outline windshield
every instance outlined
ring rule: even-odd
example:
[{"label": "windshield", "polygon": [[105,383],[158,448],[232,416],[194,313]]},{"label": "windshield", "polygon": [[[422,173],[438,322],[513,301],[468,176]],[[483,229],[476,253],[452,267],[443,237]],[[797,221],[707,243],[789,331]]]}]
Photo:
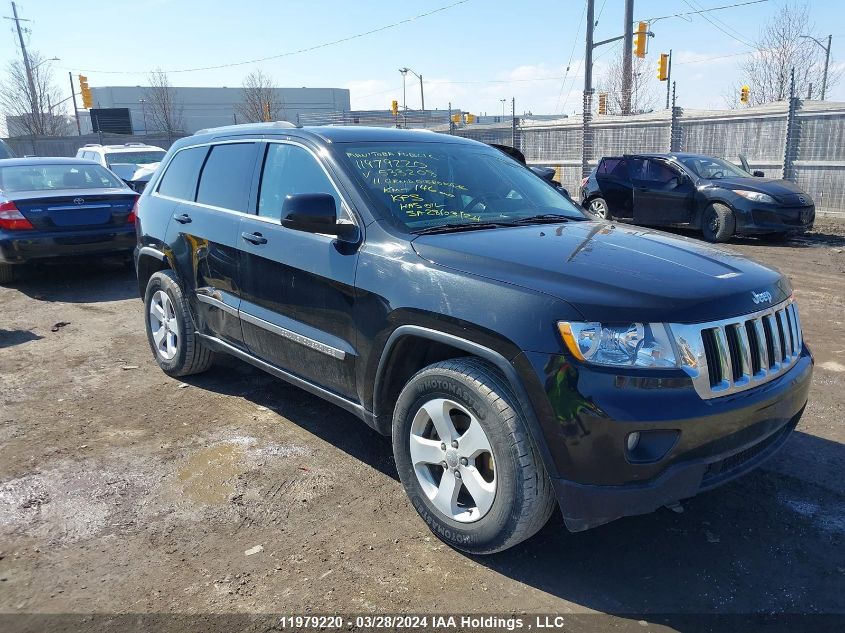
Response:
[{"label": "windshield", "polygon": [[137,152],[117,152],[105,154],[106,161],[109,166],[116,164],[135,164],[139,165],[144,164],[156,163],[161,161],[165,155],[165,151],[139,151]]},{"label": "windshield", "polygon": [[115,178],[110,172],[98,165],[76,164],[49,164],[47,165],[20,165],[5,167],[0,167],[0,191],[8,192],[25,191],[42,191],[70,189],[123,188],[123,183]]},{"label": "windshield", "polygon": [[695,173],[698,177],[706,179],[719,179],[739,177],[744,178],[753,178],[753,176],[735,165],[727,161],[715,158],[705,157],[685,157],[680,159],[683,165]]},{"label": "windshield", "polygon": [[388,217],[392,216],[407,230],[412,232],[444,224],[505,223],[542,214],[558,215],[564,218],[586,220],[582,211],[555,189],[523,166],[497,150],[454,143],[378,142],[358,145],[341,144],[342,153],[351,165],[351,173],[369,194],[371,199]]}]

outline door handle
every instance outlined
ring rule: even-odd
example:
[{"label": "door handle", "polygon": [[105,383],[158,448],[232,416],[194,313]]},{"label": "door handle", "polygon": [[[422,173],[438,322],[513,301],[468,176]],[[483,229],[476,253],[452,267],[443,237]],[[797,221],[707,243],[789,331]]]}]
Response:
[{"label": "door handle", "polygon": [[267,244],[267,238],[263,237],[261,233],[249,233],[245,232],[241,234],[242,238],[251,243],[257,245]]},{"label": "door handle", "polygon": [[180,215],[175,217],[174,219],[181,224],[185,224],[193,222],[191,218],[188,214],[184,213]]}]

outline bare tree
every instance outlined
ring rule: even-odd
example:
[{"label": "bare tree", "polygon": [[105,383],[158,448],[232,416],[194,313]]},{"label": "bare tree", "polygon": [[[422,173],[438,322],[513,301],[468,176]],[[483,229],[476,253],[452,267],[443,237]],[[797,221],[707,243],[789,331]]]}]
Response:
[{"label": "bare tree", "polygon": [[282,118],[284,110],[284,104],[278,95],[277,87],[271,77],[265,74],[259,69],[248,74],[242,83],[242,100],[236,107],[238,114],[247,122],[274,121]]},{"label": "bare tree", "polygon": [[183,118],[183,109],[182,104],[176,101],[176,92],[170,84],[167,73],[157,68],[149,76],[149,87],[145,93],[147,115],[157,130],[166,133],[169,137],[184,130]]},{"label": "bare tree", "polygon": [[29,54],[34,91],[30,85],[23,60],[12,60],[7,66],[5,79],[0,84],[0,109],[7,115],[7,125],[10,135],[15,134],[42,136],[57,136],[69,134],[71,130],[70,119],[65,115],[63,106],[57,107],[61,100],[61,91],[53,84],[50,63],[35,51]]},{"label": "bare tree", "polygon": [[[749,105],[756,105],[789,99],[791,72],[795,68],[795,94],[800,97],[820,98],[825,54],[821,47],[803,35],[812,35],[821,40],[822,38],[814,33],[815,27],[810,21],[810,9],[808,4],[784,3],[762,30],[755,43],[756,51],[739,66],[750,89]],[[827,82],[827,90],[837,83],[841,75],[831,68]],[[739,85],[734,93],[739,96]]]},{"label": "bare tree", "polygon": [[[653,72],[647,60],[643,58],[634,58],[632,65],[631,104],[631,113],[636,114],[653,110],[659,101],[655,93],[653,78],[656,74],[656,66]],[[608,94],[607,101],[608,114],[623,114],[623,70],[621,58],[616,57],[599,79],[597,83],[597,92],[604,92]]]}]

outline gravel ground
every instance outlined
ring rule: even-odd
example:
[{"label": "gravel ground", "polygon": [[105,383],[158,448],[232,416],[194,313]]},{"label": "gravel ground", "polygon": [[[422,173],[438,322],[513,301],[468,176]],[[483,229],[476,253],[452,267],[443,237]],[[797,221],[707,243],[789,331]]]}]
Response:
[{"label": "gravel ground", "polygon": [[429,612],[627,614],[623,622],[650,621],[650,614],[845,612],[845,430],[845,226],[823,219],[815,233],[780,246],[739,239],[728,247],[782,269],[793,281],[807,339],[817,358],[810,403],[795,435],[765,467],[732,484],[689,501],[681,515],[665,510],[576,534],[567,533],[558,514],[535,538],[503,554],[474,559],[448,548],[430,534],[407,501],[397,477],[388,442],[343,411],[235,360],[224,360],[209,373],[182,381],[170,379],[155,366],[143,332],[142,308],[132,273],[102,262],[38,268],[19,284],[0,288],[0,448],[0,613],[244,613]]}]

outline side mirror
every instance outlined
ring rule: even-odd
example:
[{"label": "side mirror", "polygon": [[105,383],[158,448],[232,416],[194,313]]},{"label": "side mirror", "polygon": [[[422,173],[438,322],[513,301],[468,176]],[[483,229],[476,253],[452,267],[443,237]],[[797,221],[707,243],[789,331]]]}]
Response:
[{"label": "side mirror", "polygon": [[358,229],[352,224],[342,224],[337,221],[337,210],[335,198],[329,193],[314,193],[312,194],[298,194],[286,196],[282,207],[281,220],[282,226],[289,229],[307,232],[332,235],[342,238],[350,238]]},{"label": "side mirror", "polygon": [[765,177],[765,173],[763,171],[759,170],[754,170],[751,174],[755,177]]}]

